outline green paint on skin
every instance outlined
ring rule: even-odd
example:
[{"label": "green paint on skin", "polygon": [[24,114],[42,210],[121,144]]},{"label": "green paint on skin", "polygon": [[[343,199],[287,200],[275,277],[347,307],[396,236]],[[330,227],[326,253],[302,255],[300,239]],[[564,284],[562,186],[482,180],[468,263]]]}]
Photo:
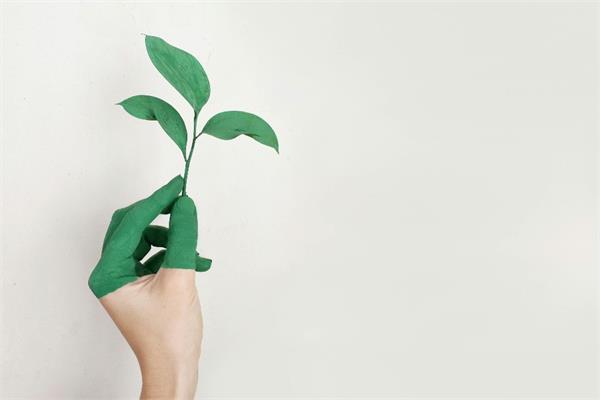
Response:
[{"label": "green paint on skin", "polygon": [[[106,233],[102,253],[99,261],[89,277],[88,284],[93,293],[99,298],[112,292],[144,275],[157,272],[160,267],[169,268],[194,269],[203,272],[210,268],[211,260],[200,257],[196,254],[197,234],[197,224],[196,209],[192,199],[186,196],[179,196],[183,186],[183,179],[178,175],[146,199],[137,202],[114,213]],[[171,207],[169,229],[149,224],[164,210]],[[167,247],[166,251],[162,250],[143,263],[140,261],[150,252],[151,246]]]},{"label": "green paint on skin", "polygon": [[164,259],[163,268],[179,268],[194,269],[196,266],[197,225],[197,215],[194,203],[190,197],[186,196],[181,196],[173,206],[169,223],[169,241]]}]

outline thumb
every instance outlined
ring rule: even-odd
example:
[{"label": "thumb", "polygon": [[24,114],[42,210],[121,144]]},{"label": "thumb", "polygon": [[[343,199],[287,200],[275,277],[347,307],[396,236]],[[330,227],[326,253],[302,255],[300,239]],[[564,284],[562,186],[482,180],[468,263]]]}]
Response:
[{"label": "thumb", "polygon": [[196,208],[192,199],[187,196],[182,196],[175,201],[172,209],[170,218],[167,248],[164,261],[162,268],[196,269],[197,227],[197,215]]}]

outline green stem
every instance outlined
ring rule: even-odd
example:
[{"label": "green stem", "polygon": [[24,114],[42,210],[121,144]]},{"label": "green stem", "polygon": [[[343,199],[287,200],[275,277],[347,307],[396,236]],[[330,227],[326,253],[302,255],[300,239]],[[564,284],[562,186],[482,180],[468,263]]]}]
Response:
[{"label": "green stem", "polygon": [[187,183],[189,172],[189,168],[195,146],[196,141],[200,134],[196,135],[196,132],[198,113],[194,111],[193,129],[192,134],[193,138],[189,153],[186,158],[185,161],[184,180],[182,194],[184,196],[186,195]]}]

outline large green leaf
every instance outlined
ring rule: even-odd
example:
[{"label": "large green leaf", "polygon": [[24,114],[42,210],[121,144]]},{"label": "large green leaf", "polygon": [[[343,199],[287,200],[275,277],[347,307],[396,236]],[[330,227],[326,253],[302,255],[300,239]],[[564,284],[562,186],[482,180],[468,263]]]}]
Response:
[{"label": "large green leaf", "polygon": [[169,44],[161,38],[153,36],[146,36],[145,41],[147,52],[152,62],[157,69],[163,76],[190,104],[197,114],[208,99],[210,94],[210,87],[208,79],[201,65],[195,57],[184,51]]},{"label": "large green leaf", "polygon": [[156,120],[167,134],[176,144],[180,149],[185,159],[186,144],[187,142],[187,131],[183,120],[179,113],[169,104],[163,100],[156,97],[144,95],[137,95],[129,98],[119,103],[128,113],[135,117],[146,120]]},{"label": "large green leaf", "polygon": [[205,125],[202,132],[224,140],[230,140],[235,138],[242,134],[246,135],[263,144],[273,148],[279,153],[279,147],[277,138],[275,133],[268,123],[261,118],[253,114],[240,111],[226,111],[214,115]]}]

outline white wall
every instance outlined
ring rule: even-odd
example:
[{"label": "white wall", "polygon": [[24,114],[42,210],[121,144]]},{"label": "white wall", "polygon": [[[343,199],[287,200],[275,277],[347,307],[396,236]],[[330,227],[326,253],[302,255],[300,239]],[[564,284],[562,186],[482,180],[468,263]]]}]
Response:
[{"label": "white wall", "polygon": [[596,11],[593,4],[445,4],[163,4],[81,3],[47,4],[3,3],[2,8],[2,345],[2,398],[52,399],[135,398],[140,385],[136,362],[128,347],[85,284],[97,259],[103,235],[112,211],[142,197],[182,170],[178,152],[156,124],[135,119],[113,104],[136,93],[164,97],[191,118],[186,104],[155,70],[146,56],[141,32],[161,36],[196,55],[206,68],[214,91],[201,119],[228,108],[252,111],[267,119],[280,135],[281,156],[243,137],[230,143],[203,136],[192,168],[191,193],[200,208],[200,253],[214,259],[214,270],[197,277],[206,322],[199,399],[383,398],[592,398],[597,392],[597,256],[597,124]]}]

